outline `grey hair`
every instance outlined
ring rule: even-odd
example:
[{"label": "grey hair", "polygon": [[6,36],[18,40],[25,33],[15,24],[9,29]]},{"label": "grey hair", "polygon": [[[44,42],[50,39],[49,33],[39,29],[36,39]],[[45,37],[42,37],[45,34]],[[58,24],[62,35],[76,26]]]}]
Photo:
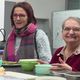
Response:
[{"label": "grey hair", "polygon": [[78,17],[69,17],[63,22],[62,27],[62,31],[64,28],[64,26],[66,21],[71,19],[74,20],[79,23],[80,26],[80,18]]}]

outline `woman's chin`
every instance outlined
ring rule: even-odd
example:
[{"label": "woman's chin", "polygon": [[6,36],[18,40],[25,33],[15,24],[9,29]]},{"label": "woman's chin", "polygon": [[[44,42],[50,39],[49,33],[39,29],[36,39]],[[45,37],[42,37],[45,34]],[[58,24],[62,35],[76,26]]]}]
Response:
[{"label": "woman's chin", "polygon": [[17,29],[19,29],[23,27],[21,24],[17,24],[15,25]]}]

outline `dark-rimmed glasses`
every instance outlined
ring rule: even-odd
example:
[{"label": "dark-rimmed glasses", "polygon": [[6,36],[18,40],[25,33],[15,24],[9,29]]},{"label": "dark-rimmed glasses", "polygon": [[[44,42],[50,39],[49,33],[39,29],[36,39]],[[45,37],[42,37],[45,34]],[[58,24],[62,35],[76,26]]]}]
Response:
[{"label": "dark-rimmed glasses", "polygon": [[28,15],[22,14],[13,14],[13,18],[18,18],[16,17],[23,18],[24,18]]}]

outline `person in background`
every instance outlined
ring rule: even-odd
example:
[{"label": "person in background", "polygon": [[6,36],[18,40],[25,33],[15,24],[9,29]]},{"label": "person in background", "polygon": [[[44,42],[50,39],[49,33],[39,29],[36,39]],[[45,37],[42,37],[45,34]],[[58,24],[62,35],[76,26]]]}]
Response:
[{"label": "person in background", "polygon": [[80,71],[80,18],[74,17],[69,17],[69,18],[65,20],[62,26],[62,35],[64,42],[65,40],[66,45],[57,49],[53,56],[51,62],[49,63],[53,65],[52,66],[51,70],[53,70],[53,71],[61,69],[61,70],[76,71]]},{"label": "person in background", "polygon": [[9,35],[7,40],[5,49],[4,54],[4,55],[3,59],[9,61],[18,61],[20,59],[32,59],[37,58],[44,61],[50,62],[52,55],[51,56],[50,44],[47,36],[43,30],[37,28],[37,22],[35,17],[34,14],[32,7],[29,3],[25,2],[18,2],[20,3],[16,3],[13,8],[11,14],[11,20],[12,30]]}]

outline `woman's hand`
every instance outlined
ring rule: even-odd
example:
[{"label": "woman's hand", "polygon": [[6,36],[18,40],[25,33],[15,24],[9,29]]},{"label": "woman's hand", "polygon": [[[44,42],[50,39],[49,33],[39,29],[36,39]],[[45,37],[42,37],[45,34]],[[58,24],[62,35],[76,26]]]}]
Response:
[{"label": "woman's hand", "polygon": [[71,70],[72,72],[72,67],[67,64],[59,57],[59,59],[60,63],[56,63],[52,64],[52,66],[51,70]]}]

